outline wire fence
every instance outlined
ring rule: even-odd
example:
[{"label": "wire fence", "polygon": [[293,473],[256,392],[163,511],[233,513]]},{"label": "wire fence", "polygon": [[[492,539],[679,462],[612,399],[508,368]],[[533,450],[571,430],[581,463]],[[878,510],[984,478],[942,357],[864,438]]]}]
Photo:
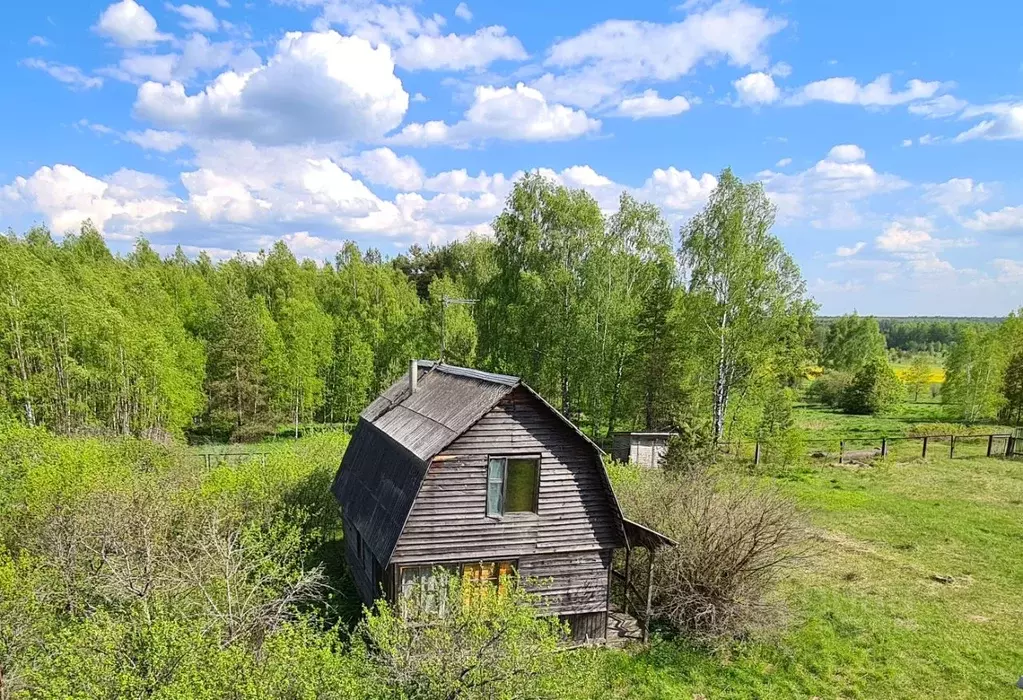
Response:
[{"label": "wire fence", "polygon": [[[1023,457],[1023,430],[1015,433],[941,434],[918,436],[858,436],[804,440],[805,456],[813,459],[843,463],[861,462],[883,459],[894,461],[908,461],[916,458],[943,457],[952,459],[963,458],[996,457],[1008,458]],[[755,465],[780,461],[785,449],[765,442],[748,441],[742,442],[721,443],[718,448],[727,457],[740,461],[751,462]]]}]

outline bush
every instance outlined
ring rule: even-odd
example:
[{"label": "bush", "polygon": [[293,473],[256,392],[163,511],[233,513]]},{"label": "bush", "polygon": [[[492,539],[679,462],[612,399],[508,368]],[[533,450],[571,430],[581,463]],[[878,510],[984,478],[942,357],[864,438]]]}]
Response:
[{"label": "bush", "polygon": [[806,391],[806,399],[810,402],[836,408],[841,406],[845,393],[852,381],[852,375],[846,372],[834,371],[825,371],[822,375],[813,381]]},{"label": "bush", "polygon": [[749,479],[738,478],[698,468],[683,476],[651,471],[638,480],[619,481],[617,490],[627,515],[675,539],[679,546],[660,550],[654,567],[655,584],[654,613],[679,631],[705,643],[745,636],[778,627],[784,614],[773,590],[788,568],[806,553],[808,540],[802,515],[795,504],[776,490]]},{"label": "bush", "polygon": [[845,391],[842,403],[843,409],[849,413],[865,415],[876,415],[888,412],[902,400],[904,387],[886,358],[878,358],[869,362],[854,374],[852,382]]},{"label": "bush", "polygon": [[356,639],[380,686],[387,689],[387,697],[407,699],[458,698],[562,698],[577,694],[589,674],[582,656],[573,656],[560,648],[568,629],[554,615],[536,615],[541,598],[525,590],[514,577],[503,577],[499,585],[463,580],[436,569],[434,585],[428,590],[420,584],[401,600],[400,610],[379,600],[357,628]]},{"label": "bush", "polygon": [[671,472],[684,473],[712,462],[718,457],[710,422],[697,420],[695,421],[681,421],[675,434],[669,439],[666,451],[661,464],[663,469]]}]

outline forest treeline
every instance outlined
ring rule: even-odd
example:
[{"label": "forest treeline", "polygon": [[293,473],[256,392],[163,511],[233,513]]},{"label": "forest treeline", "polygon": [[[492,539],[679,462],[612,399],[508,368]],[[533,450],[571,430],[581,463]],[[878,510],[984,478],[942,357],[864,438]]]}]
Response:
[{"label": "forest treeline", "polygon": [[[218,264],[202,253],[193,261],[180,251],[162,260],[142,238],[128,256],[113,255],[90,223],[58,242],[42,227],[0,240],[0,340],[5,358],[2,409],[29,425],[44,425],[58,433],[193,434],[244,439],[314,422],[350,425],[370,398],[404,372],[410,358],[437,358],[443,322],[447,361],[521,376],[591,433],[604,436],[618,429],[663,427],[686,419],[719,436],[730,430],[753,430],[763,422],[763,409],[799,377],[813,350],[813,306],[796,265],[770,230],[775,211],[759,185],[745,184],[727,172],[706,209],[682,228],[677,239],[656,208],[623,195],[617,212],[605,217],[593,197],[534,175],[519,181],[494,225],[494,239],[476,237],[384,260],[378,251],[347,243],[332,262],[298,261],[282,242],[255,257],[238,256]],[[443,304],[444,297],[476,300],[473,306]]]},{"label": "forest treeline", "polygon": [[[474,237],[385,259],[378,251],[347,242],[331,262],[299,261],[282,241],[261,254],[215,262],[203,253],[191,260],[180,250],[162,259],[143,238],[128,255],[114,255],[91,223],[57,241],[42,227],[0,238],[0,349],[6,361],[0,379],[0,411],[30,426],[44,426],[55,432],[245,440],[316,423],[351,425],[371,398],[404,372],[410,358],[438,358],[444,333],[445,361],[520,376],[593,436],[605,437],[617,430],[674,428],[716,440],[739,435],[766,438],[790,428],[793,390],[816,364],[852,371],[874,348],[847,359],[855,346],[841,322],[814,323],[815,306],[795,263],[771,231],[775,210],[759,185],[743,183],[726,170],[705,209],[674,232],[654,206],[623,195],[617,212],[606,216],[592,197],[534,174],[519,180],[493,225],[494,238]],[[925,321],[887,326],[889,334],[944,347],[957,337],[983,338],[997,329]],[[970,368],[970,386],[983,410],[993,407]],[[992,387],[1000,383],[1007,360],[998,360],[985,376]],[[445,304],[445,299],[473,300],[473,304]]]}]

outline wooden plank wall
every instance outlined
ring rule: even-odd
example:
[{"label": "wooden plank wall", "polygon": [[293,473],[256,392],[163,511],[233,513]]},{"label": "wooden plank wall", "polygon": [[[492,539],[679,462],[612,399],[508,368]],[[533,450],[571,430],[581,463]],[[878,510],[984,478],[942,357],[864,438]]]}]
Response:
[{"label": "wooden plank wall", "polygon": [[560,618],[568,623],[573,641],[578,642],[605,639],[607,630],[607,612],[598,612],[573,615],[564,615]]},{"label": "wooden plank wall", "polygon": [[363,602],[370,603],[376,596],[376,587],[371,570],[363,564],[356,549],[356,542],[355,527],[348,519],[343,517],[342,522],[345,535],[345,555],[347,563],[357,590]]},{"label": "wooden plank wall", "polygon": [[[606,609],[607,563],[611,557],[600,553],[624,545],[618,534],[616,519],[593,449],[525,390],[514,391],[438,456],[430,467],[391,560],[399,564],[518,559],[526,575],[555,578],[545,595],[564,612],[589,612]],[[486,464],[489,456],[538,456],[541,460],[537,514],[516,514],[497,519],[486,517]],[[570,565],[572,555],[580,553],[577,570]],[[604,595],[599,608],[592,603]]]},{"label": "wooden plank wall", "polygon": [[522,577],[528,580],[527,588],[537,594],[550,612],[559,614],[601,612],[607,610],[609,570],[611,564],[612,550],[590,551],[533,555],[519,560],[519,571]]}]

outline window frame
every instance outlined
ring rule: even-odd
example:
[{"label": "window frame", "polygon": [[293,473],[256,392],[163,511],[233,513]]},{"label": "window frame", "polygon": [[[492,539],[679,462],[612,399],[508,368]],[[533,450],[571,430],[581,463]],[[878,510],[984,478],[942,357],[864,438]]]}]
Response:
[{"label": "window frame", "polygon": [[[466,567],[490,564],[494,566],[495,571],[499,571],[501,563],[509,564],[513,575],[520,575],[520,560],[516,557],[511,558],[459,560],[434,562],[426,564],[421,563],[399,564],[395,566],[396,580],[396,590],[395,601],[400,604],[400,600],[406,593],[404,589],[404,575],[407,570],[429,570],[431,578],[437,569],[446,570],[448,574],[457,577],[461,582],[465,582]],[[500,590],[499,580],[493,581],[489,576],[485,583],[492,583]],[[442,604],[437,614],[442,617],[447,613]]]},{"label": "window frame", "polygon": [[[486,468],[484,511],[486,517],[495,520],[520,517],[531,518],[539,517],[539,502],[540,480],[542,465],[542,454],[532,453],[531,454],[517,455],[499,454],[487,455]],[[508,479],[508,460],[534,461],[536,468],[536,475],[533,493],[533,509],[528,511],[514,511],[510,512],[506,511]],[[490,488],[491,484],[490,469],[491,461],[502,460],[501,479],[500,512],[491,512],[490,505]]]}]

